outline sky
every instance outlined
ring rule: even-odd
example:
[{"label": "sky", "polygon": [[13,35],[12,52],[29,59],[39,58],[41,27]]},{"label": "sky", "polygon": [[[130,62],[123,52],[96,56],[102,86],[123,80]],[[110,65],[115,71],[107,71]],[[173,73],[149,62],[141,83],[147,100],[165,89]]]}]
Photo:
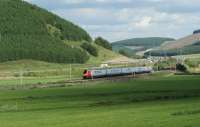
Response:
[{"label": "sky", "polygon": [[24,0],[34,4],[35,4],[52,12],[67,20],[71,21],[85,29],[93,38],[99,36],[103,37],[111,42],[127,39],[139,37],[171,37],[176,39],[192,34],[193,30],[200,29],[200,0]]}]

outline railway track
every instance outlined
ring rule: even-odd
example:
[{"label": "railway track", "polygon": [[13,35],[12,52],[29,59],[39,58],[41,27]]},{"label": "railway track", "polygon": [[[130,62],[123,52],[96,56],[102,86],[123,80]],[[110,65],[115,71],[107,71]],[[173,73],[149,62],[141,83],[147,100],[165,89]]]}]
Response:
[{"label": "railway track", "polygon": [[36,84],[31,86],[46,87],[50,86],[51,87],[56,86],[54,87],[58,86],[62,86],[63,84],[67,84],[71,85],[72,84],[74,85],[84,83],[100,82],[101,81],[110,81],[114,82],[121,81],[126,81],[130,80],[134,78],[138,78],[142,75],[135,75],[137,76],[130,75],[126,76],[122,76],[108,77],[101,78],[91,79],[78,79],[63,81],[55,82],[51,82],[43,84]]},{"label": "railway track", "polygon": [[102,78],[88,79],[81,79],[71,80],[59,82],[56,82],[56,84],[61,83],[85,83],[90,82],[105,81],[125,81],[130,80],[134,78],[138,78],[149,74],[136,74],[138,75],[133,76],[135,75],[121,76],[107,77]]},{"label": "railway track", "polygon": [[143,77],[148,74],[141,74],[137,75],[134,76],[132,75],[125,76],[121,76],[109,77],[93,79],[81,79],[69,80],[65,81],[53,82],[35,84],[25,85],[27,84],[21,85],[5,86],[1,86],[0,89],[8,89],[12,90],[19,89],[27,89],[44,88],[48,88],[59,87],[63,87],[77,85],[87,83],[97,82],[106,81],[116,82],[123,81],[128,81],[132,79],[137,78]]}]

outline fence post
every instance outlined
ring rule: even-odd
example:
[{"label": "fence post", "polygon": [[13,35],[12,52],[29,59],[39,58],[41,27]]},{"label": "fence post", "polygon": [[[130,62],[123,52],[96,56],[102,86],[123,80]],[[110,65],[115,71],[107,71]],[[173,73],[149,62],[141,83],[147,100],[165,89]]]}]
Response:
[{"label": "fence post", "polygon": [[177,63],[175,66],[175,73],[177,73]]},{"label": "fence post", "polygon": [[22,87],[23,83],[23,70],[20,70],[20,84]]},{"label": "fence post", "polygon": [[71,77],[72,71],[72,65],[70,63],[70,70],[69,74],[70,72],[69,79],[70,81],[72,77],[72,75]]},{"label": "fence post", "polygon": [[159,63],[157,61],[157,73],[159,70]]}]

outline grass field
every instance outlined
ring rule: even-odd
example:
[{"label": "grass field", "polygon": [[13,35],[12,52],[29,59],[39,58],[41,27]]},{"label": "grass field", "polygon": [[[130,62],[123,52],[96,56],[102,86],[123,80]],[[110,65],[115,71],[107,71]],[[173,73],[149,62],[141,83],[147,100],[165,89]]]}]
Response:
[{"label": "grass field", "polygon": [[74,85],[72,84],[66,87],[48,88],[38,88],[32,89],[28,88],[7,90],[0,88],[0,126],[5,127],[79,127],[125,127],[129,126],[134,127],[178,127],[198,127],[200,124],[199,120],[200,118],[200,76],[177,76],[169,75],[159,76],[162,74],[155,74],[157,75],[149,76],[145,79],[135,79],[128,81],[116,81],[111,82],[109,81]]},{"label": "grass field", "polygon": [[[20,78],[21,74],[23,78],[23,84],[33,84],[50,82],[54,82],[72,79],[82,78],[82,74],[84,70],[84,69],[92,67],[98,67],[100,66],[102,62],[116,58],[120,57],[122,56],[118,54],[109,50],[102,48],[102,47],[95,44],[91,44],[96,47],[99,52],[99,53],[98,57],[90,56],[90,59],[84,64],[61,64],[44,62],[40,61],[30,60],[23,60],[0,63],[0,85],[19,85],[21,81],[21,76]],[[81,42],[65,42],[69,45],[75,47],[80,48]]]}]

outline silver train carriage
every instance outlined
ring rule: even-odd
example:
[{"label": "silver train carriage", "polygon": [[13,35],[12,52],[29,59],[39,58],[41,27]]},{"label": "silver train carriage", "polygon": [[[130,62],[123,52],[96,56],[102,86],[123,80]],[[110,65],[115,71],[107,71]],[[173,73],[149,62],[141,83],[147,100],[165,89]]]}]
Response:
[{"label": "silver train carriage", "polygon": [[99,78],[106,77],[119,76],[126,75],[137,74],[150,73],[154,70],[150,67],[123,67],[119,68],[120,67],[116,68],[107,68],[97,69],[93,69],[85,70],[83,74],[83,78],[86,79]]}]

